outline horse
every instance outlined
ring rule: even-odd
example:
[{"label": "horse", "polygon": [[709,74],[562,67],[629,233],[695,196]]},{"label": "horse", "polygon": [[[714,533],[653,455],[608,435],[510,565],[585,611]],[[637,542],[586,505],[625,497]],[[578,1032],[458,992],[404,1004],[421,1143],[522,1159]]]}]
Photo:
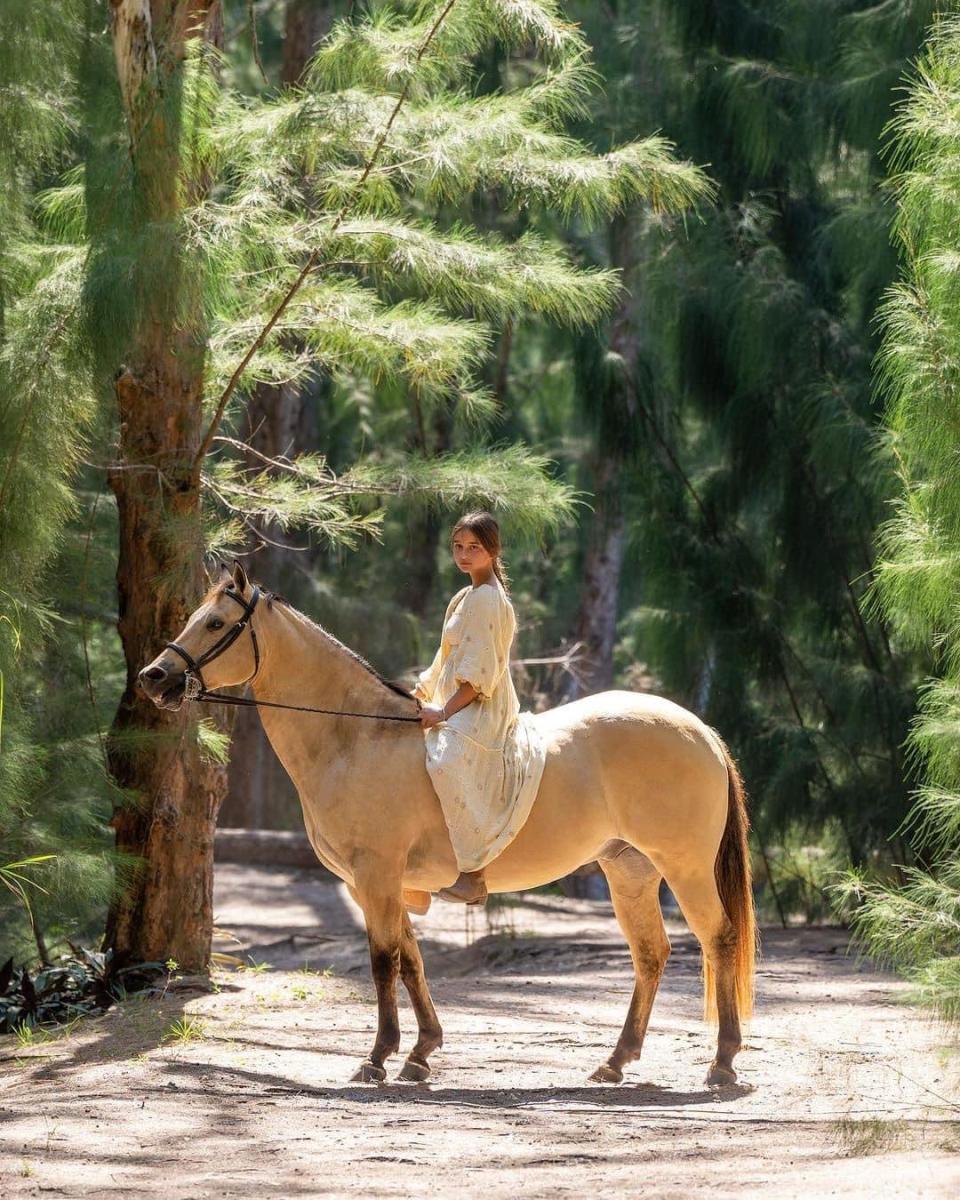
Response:
[{"label": "horse", "polygon": [[[428,774],[418,702],[406,687],[387,680],[350,648],[283,600],[251,583],[240,563],[224,567],[177,638],[139,673],[139,684],[158,707],[176,710],[187,700],[213,696],[209,689],[249,684],[267,736],[300,795],[307,834],[319,860],[343,881],[364,915],[379,1018],[373,1048],[353,1077],[354,1083],[385,1080],[385,1061],[400,1048],[397,976],[407,988],[419,1034],[397,1078],[421,1083],[430,1077],[429,1055],[442,1045],[442,1034],[409,913],[427,911],[432,893],[452,883],[459,873],[440,805]],[[608,1059],[589,1078],[596,1083],[621,1083],[625,1066],[640,1057],[652,1005],[670,950],[659,902],[659,884],[665,878],[702,950],[705,1018],[718,1023],[717,1048],[705,1084],[721,1086],[736,1083],[733,1060],[741,1046],[740,1022],[752,1007],[756,944],[745,793],[738,769],[720,735],[683,707],[654,695],[609,689],[535,715],[547,749],[539,792],[524,827],[485,871],[489,892],[513,892],[545,885],[595,859],[608,880],[614,911],[631,953],[636,983],[622,1032]]]}]

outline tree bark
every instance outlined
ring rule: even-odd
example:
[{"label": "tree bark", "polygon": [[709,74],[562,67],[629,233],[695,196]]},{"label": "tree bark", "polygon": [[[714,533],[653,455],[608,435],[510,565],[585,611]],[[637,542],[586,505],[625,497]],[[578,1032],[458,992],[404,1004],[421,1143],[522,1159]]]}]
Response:
[{"label": "tree bark", "polygon": [[281,73],[282,83],[294,86],[301,81],[305,68],[320,41],[330,29],[337,5],[335,0],[289,0],[286,4]]},{"label": "tree bark", "polygon": [[637,375],[641,350],[639,300],[637,214],[627,215],[614,220],[610,231],[611,265],[621,270],[625,289],[610,328],[609,351],[620,367],[603,370],[594,385],[604,393],[583,398],[591,406],[599,406],[604,415],[595,423],[596,437],[590,458],[594,491],[594,512],[589,528],[579,609],[573,639],[584,643],[580,678],[570,677],[563,698],[568,701],[613,686],[613,658],[626,533],[624,494],[636,435],[625,436],[623,431],[640,420],[636,399]]},{"label": "tree bark", "polygon": [[574,640],[583,642],[583,657],[580,669],[580,679],[570,676],[569,699],[611,688],[613,681],[613,655],[626,530],[622,493],[622,464],[610,456],[597,458],[594,469],[594,510],[584,565],[580,604]]},{"label": "tree bark", "polygon": [[126,662],[126,685],[110,736],[110,768],[126,799],[112,814],[117,846],[131,868],[109,912],[105,939],[116,963],[176,960],[182,969],[195,972],[207,969],[212,931],[212,882],[214,827],[225,784],[225,771],[202,758],[189,706],[177,714],[161,711],[138,692],[137,673],[180,630],[202,591],[202,536],[199,489],[191,466],[202,436],[202,390],[206,339],[199,304],[192,312],[185,298],[197,293],[190,276],[192,265],[179,243],[178,219],[183,193],[202,193],[203,179],[191,178],[182,142],[180,76],[187,35],[200,33],[216,44],[223,37],[219,1],[111,0],[111,31],[127,120],[140,226],[152,231],[137,267],[144,283],[125,364],[114,382],[119,420],[118,466],[109,475],[119,514],[118,625]]},{"label": "tree bark", "polygon": [[[425,617],[429,611],[435,592],[438,575],[438,549],[445,522],[434,509],[423,507],[411,512],[407,525],[407,548],[406,567],[398,579],[397,601],[419,617]],[[415,416],[412,446],[425,456],[442,455],[450,450],[453,440],[453,414],[449,405],[440,405],[435,409],[431,437],[423,423],[419,399],[414,396]]]}]

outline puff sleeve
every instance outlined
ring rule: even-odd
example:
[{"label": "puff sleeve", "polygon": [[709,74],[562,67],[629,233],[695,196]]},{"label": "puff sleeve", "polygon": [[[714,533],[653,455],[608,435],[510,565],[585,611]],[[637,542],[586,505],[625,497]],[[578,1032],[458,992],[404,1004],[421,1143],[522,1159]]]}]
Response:
[{"label": "puff sleeve", "polygon": [[457,683],[470,683],[483,697],[490,698],[508,663],[508,647],[503,646],[502,629],[502,616],[499,596],[492,587],[483,586],[471,590],[463,603],[463,612],[459,640],[453,651],[455,658],[453,664],[454,677]]}]

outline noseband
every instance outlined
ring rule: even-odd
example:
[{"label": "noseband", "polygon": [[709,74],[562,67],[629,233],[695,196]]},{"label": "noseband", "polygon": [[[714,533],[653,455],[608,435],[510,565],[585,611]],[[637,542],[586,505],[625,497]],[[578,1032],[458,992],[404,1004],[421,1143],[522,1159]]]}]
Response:
[{"label": "noseband", "polygon": [[229,587],[222,593],[237,602],[244,609],[242,618],[196,660],[182,647],[174,642],[167,643],[165,648],[173,651],[183,659],[187,666],[184,696],[186,700],[201,700],[209,693],[202,675],[202,667],[221,655],[249,628],[252,640],[255,661],[254,672],[243,683],[248,683],[258,675],[260,664],[260,655],[256,633],[250,621],[260,597],[260,587],[255,585],[249,602]]}]

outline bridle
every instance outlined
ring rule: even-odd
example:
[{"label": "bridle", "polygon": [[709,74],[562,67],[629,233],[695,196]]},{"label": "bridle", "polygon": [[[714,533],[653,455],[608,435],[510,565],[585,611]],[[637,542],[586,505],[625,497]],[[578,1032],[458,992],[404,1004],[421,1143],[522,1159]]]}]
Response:
[{"label": "bridle", "polygon": [[261,595],[260,586],[254,585],[249,602],[230,586],[222,593],[237,602],[243,610],[242,617],[196,660],[177,642],[168,642],[164,648],[174,651],[186,663],[184,698],[189,701],[223,704],[238,707],[269,707],[304,712],[404,722],[420,722],[419,716],[407,716],[351,712],[294,705],[229,695],[209,690],[203,678],[202,668],[221,655],[234,644],[247,628],[250,632],[254,654],[254,669],[252,674],[237,687],[253,682],[259,672],[261,663],[260,651],[256,633],[251,620]]},{"label": "bridle", "polygon": [[166,643],[165,649],[172,650],[183,659],[187,667],[186,675],[185,700],[201,700],[213,694],[207,689],[202,673],[202,667],[223,654],[243,633],[249,626],[254,651],[255,665],[253,673],[242,684],[250,683],[260,671],[260,655],[256,633],[250,621],[260,597],[260,587],[255,585],[249,602],[231,588],[225,589],[224,594],[238,603],[243,609],[243,616],[196,660],[181,646],[175,642]]}]

